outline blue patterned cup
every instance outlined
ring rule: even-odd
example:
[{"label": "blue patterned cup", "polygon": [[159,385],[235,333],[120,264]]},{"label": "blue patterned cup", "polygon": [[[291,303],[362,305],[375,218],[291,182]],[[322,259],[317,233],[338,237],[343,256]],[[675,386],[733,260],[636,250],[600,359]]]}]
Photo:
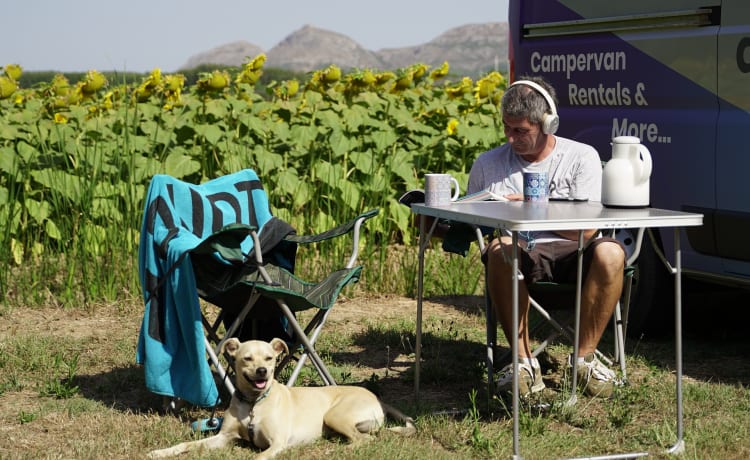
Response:
[{"label": "blue patterned cup", "polygon": [[539,203],[549,202],[549,187],[548,174],[545,172],[523,172],[523,177],[524,185],[523,187],[524,201],[528,202]]}]

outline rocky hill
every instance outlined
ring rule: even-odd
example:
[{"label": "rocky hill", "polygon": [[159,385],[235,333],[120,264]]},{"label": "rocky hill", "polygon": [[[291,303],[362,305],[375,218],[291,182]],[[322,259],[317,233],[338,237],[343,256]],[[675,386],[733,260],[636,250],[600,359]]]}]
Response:
[{"label": "rocky hill", "polygon": [[182,69],[188,69],[204,64],[240,66],[246,59],[265,52],[267,56],[266,67],[283,68],[300,71],[309,71],[324,68],[333,63],[344,69],[365,68],[384,70],[395,70],[416,63],[424,63],[434,67],[440,66],[445,60],[451,65],[451,73],[475,76],[497,69],[503,71],[507,68],[507,23],[483,23],[466,25],[450,29],[429,42],[417,46],[383,49],[376,51],[367,50],[350,38],[341,34],[307,25],[289,35],[268,51],[244,41],[230,43],[195,55],[189,58]]}]

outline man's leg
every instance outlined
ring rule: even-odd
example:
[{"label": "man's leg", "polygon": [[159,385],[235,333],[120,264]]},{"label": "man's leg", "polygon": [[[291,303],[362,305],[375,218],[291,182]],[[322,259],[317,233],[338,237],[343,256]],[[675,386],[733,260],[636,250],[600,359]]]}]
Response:
[{"label": "man's leg", "polygon": [[579,356],[582,357],[595,351],[598,344],[620,298],[623,285],[625,254],[621,246],[614,242],[603,242],[591,248],[591,261],[582,288],[579,346]]},{"label": "man's leg", "polygon": [[586,250],[591,252],[585,255],[590,261],[582,290],[580,334],[579,339],[579,354],[577,358],[570,356],[570,364],[577,367],[577,381],[590,396],[610,397],[618,382],[615,373],[598,360],[594,353],[606,326],[613,313],[622,290],[625,254],[620,244],[614,241],[597,241],[597,244]]},{"label": "man's leg", "polygon": [[[504,236],[501,243],[495,238],[490,244],[487,251],[488,277],[487,281],[490,298],[496,311],[497,317],[510,344],[516,340],[519,360],[518,373],[519,394],[524,396],[544,390],[545,386],[542,377],[541,368],[537,359],[532,357],[532,351],[529,342],[528,320],[529,310],[529,297],[525,282],[519,281],[518,337],[512,338],[513,320],[512,277],[513,273],[512,258],[512,239]],[[503,393],[512,390],[514,367],[510,364],[501,370],[495,383],[495,387],[498,392]]]},{"label": "man's leg", "polygon": [[[512,340],[512,310],[513,306],[512,299],[512,238],[503,236],[501,241],[493,239],[487,249],[488,278],[487,282],[489,294],[504,333],[509,342]],[[532,357],[532,351],[529,343],[528,320],[529,308],[530,308],[528,291],[525,282],[519,280],[519,304],[518,317],[519,321],[517,338],[519,357]]]}]

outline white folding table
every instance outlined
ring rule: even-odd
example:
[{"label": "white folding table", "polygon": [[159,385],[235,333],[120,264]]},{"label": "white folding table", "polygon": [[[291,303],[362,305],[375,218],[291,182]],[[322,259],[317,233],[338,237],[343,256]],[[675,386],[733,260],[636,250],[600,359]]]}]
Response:
[{"label": "white folding table", "polygon": [[[420,215],[420,229],[418,271],[415,364],[415,397],[419,398],[421,351],[424,257],[432,231],[425,227],[425,216],[510,231],[513,240],[512,259],[514,275],[512,297],[513,305],[513,337],[518,337],[518,256],[517,251],[518,233],[523,231],[562,230],[577,230],[579,234],[578,267],[576,294],[574,356],[578,353],[582,267],[583,230],[598,229],[648,228],[669,227],[674,228],[674,266],[667,265],[674,276],[675,319],[676,383],[677,440],[669,450],[670,454],[684,451],[682,389],[682,322],[680,228],[703,225],[703,216],[699,214],[646,207],[633,209],[604,207],[597,202],[554,201],[544,204],[535,204],[518,201],[503,202],[497,201],[482,201],[462,202],[458,201],[442,207],[432,207],[416,203],[411,206],[412,213]],[[518,373],[514,371],[512,388],[513,442],[514,458],[520,458]],[[517,340],[510,340],[514,369],[518,368]],[[570,402],[575,402],[576,388],[574,383]],[[576,367],[572,366],[572,382],[576,381]],[[598,458],[627,458],[620,454]],[[625,455],[630,457],[646,454]]]}]

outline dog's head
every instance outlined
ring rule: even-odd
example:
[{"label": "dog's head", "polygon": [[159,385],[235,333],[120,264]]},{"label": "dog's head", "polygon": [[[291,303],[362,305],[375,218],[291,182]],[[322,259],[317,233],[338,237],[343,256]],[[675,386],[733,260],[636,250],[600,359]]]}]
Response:
[{"label": "dog's head", "polygon": [[275,338],[270,342],[254,340],[242,342],[235,338],[231,338],[223,344],[222,351],[234,360],[234,367],[237,377],[237,387],[248,396],[261,393],[267,389],[273,379],[278,356],[284,353],[288,353],[288,347],[283,340]]}]

